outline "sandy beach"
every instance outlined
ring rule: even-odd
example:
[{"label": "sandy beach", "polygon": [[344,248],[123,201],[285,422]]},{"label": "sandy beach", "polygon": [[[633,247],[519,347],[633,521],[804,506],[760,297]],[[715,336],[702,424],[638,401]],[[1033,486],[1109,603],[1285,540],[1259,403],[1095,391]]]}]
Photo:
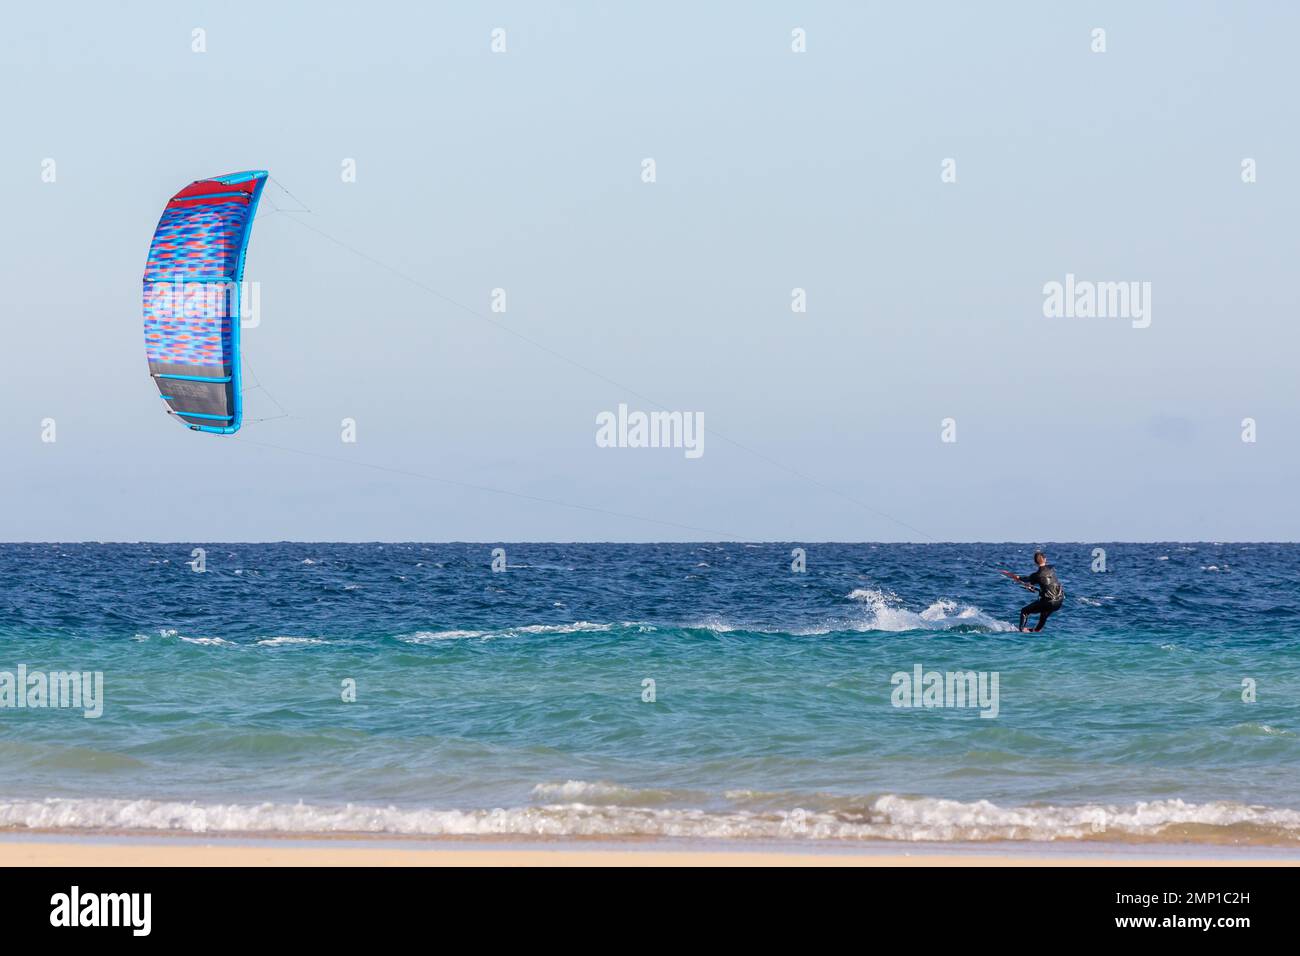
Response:
[{"label": "sandy beach", "polygon": [[797,866],[801,867],[1054,866],[1300,866],[1300,857],[1270,857],[1224,854],[1173,856],[1166,853],[1099,852],[1091,853],[1017,852],[1012,853],[863,851],[802,853],[782,850],[742,850],[647,847],[643,849],[503,846],[462,844],[441,848],[364,845],[306,845],[227,842],[30,840],[0,840],[0,866],[153,866],[176,867],[265,866],[386,866],[407,867],[450,866],[508,867],[663,866]]}]

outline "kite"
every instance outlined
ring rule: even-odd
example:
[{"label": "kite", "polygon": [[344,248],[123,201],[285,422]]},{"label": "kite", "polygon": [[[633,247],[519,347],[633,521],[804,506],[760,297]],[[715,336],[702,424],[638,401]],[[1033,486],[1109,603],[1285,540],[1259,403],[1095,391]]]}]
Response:
[{"label": "kite", "polygon": [[242,282],[251,226],[268,172],[256,169],[195,181],[175,194],[166,205],[153,236],[143,278],[143,321],[148,368],[169,413],[191,430],[226,435],[239,431],[243,418],[240,348],[240,331],[244,300]]}]

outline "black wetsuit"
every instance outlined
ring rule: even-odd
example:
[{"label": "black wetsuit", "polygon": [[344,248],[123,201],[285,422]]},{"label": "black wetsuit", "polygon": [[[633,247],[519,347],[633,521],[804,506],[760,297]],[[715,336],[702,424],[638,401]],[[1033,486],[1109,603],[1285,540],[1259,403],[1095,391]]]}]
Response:
[{"label": "black wetsuit", "polygon": [[1028,617],[1032,614],[1039,614],[1039,619],[1034,631],[1041,631],[1050,615],[1061,608],[1064,598],[1064,592],[1052,566],[1045,564],[1032,574],[1019,580],[1037,587],[1039,591],[1039,598],[1021,609],[1019,627],[1023,630]]}]

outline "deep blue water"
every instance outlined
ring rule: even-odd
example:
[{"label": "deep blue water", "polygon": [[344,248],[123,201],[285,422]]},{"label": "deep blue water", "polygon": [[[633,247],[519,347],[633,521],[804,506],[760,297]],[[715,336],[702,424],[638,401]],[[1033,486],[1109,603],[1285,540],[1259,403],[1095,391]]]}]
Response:
[{"label": "deep blue water", "polygon": [[[195,544],[0,544],[0,673],[103,672],[103,716],[72,708],[0,707],[0,826],[226,830],[823,839],[1101,839],[1293,844],[1300,840],[1300,660],[1296,647],[1300,546],[1259,544],[1066,544],[1047,547],[1069,595],[1041,635],[1008,630],[1027,594],[995,572],[998,565],[1029,573],[1031,548],[1021,545],[806,545],[807,572],[791,571],[793,544],[505,544],[508,570],[492,572],[492,544]],[[926,671],[998,673],[997,716],[981,717],[979,707],[895,707],[893,674]],[[189,567],[192,547],[206,547],[206,573]],[[1094,547],[1106,548],[1107,572],[1091,571]],[[345,681],[356,681],[356,701],[343,701]],[[1243,681],[1254,681],[1255,701],[1243,701]]]}]

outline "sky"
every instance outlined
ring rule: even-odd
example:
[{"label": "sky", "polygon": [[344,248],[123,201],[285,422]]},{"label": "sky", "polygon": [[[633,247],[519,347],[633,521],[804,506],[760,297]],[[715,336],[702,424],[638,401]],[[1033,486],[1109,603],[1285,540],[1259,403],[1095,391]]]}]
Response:
[{"label": "sky", "polygon": [[[1027,541],[1299,539],[1300,413],[1296,401],[1300,136],[1295,119],[1297,7],[1280,3],[671,3],[274,3],[22,4],[9,11],[1,37],[0,268],[5,294],[0,371],[0,541],[534,540]],[[247,168],[271,172],[249,249],[247,278],[260,287],[260,324],[243,332],[248,422],[235,437],[190,433],[164,414],[144,359],[139,285],[150,239],[166,200],[189,181]],[[705,452],[597,445],[597,417],[620,407],[703,415]],[[1083,281],[1150,283],[1149,326],[1123,316],[1045,316],[1045,284]],[[493,312],[493,289],[505,289],[506,312]]]}]

